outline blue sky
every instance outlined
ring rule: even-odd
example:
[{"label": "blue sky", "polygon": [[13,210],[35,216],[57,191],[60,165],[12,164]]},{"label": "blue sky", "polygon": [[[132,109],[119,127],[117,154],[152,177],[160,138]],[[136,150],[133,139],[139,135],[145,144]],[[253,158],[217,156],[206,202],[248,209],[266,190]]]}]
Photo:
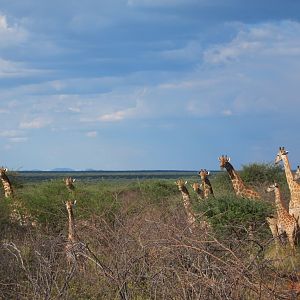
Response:
[{"label": "blue sky", "polygon": [[300,163],[300,95],[300,2],[295,0],[251,0],[110,0],[63,1],[28,0],[18,1],[0,0],[0,146],[1,164],[15,170],[41,169],[46,170],[58,167],[68,167],[80,170],[88,168],[108,170],[165,169],[197,170],[203,168],[218,169],[218,156],[227,153],[236,169],[249,162],[273,162],[279,146],[285,146],[290,152],[290,159],[293,167]]}]

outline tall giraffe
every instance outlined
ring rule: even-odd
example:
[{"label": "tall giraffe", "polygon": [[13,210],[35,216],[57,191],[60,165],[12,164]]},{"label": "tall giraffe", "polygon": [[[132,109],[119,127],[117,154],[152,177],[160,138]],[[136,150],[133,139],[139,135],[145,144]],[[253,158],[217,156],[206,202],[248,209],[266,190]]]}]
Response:
[{"label": "tall giraffe", "polygon": [[226,169],[229,175],[235,192],[237,196],[254,200],[257,199],[261,199],[260,195],[257,192],[246,186],[242,180],[239,175],[230,163],[230,158],[226,155],[227,156],[222,155],[219,159],[220,163],[220,167]]},{"label": "tall giraffe", "polygon": [[294,180],[298,180],[300,177],[300,167],[298,164],[297,169],[294,175]]},{"label": "tall giraffe", "polygon": [[200,176],[202,183],[201,185],[203,189],[204,193],[204,198],[206,199],[210,197],[210,196],[214,197],[214,195],[212,187],[210,182],[208,178],[208,177],[210,173],[205,169],[201,169],[198,173],[199,177]]},{"label": "tall giraffe", "polygon": [[76,179],[72,179],[72,177],[68,177],[63,180],[64,181],[67,188],[69,192],[74,192],[75,188],[76,187],[72,184],[74,183]]},{"label": "tall giraffe", "polygon": [[279,151],[275,159],[275,164],[277,164],[281,161],[283,161],[286,178],[289,187],[291,198],[289,204],[289,213],[294,216],[300,226],[300,195],[300,184],[294,180],[294,177],[291,170],[290,165],[288,158],[288,151],[283,147],[279,147]]},{"label": "tall giraffe", "polygon": [[0,170],[0,178],[3,186],[4,192],[4,196],[7,198],[13,196],[13,191],[11,183],[6,173],[9,170],[6,168],[1,167]]},{"label": "tall giraffe", "polygon": [[279,187],[277,183],[274,183],[267,188],[267,192],[273,192],[274,190],[275,196],[275,201],[277,216],[277,226],[279,235],[283,234],[285,232],[289,241],[290,245],[293,250],[295,250],[295,241],[297,229],[297,222],[295,218],[291,215],[289,213],[285,207],[283,203]]},{"label": "tall giraffe", "polygon": [[197,193],[198,197],[198,199],[204,199],[204,193],[202,189],[201,190],[200,185],[198,182],[194,182],[196,183],[191,184],[192,189]]},{"label": "tall giraffe", "polygon": [[68,214],[68,233],[67,242],[65,246],[65,250],[67,261],[70,264],[78,264],[82,268],[84,265],[84,255],[86,248],[84,244],[80,241],[76,233],[75,228],[75,221],[74,217],[73,208],[77,201],[73,201],[69,200],[67,201],[66,202],[66,207]]},{"label": "tall giraffe", "polygon": [[192,229],[194,229],[196,224],[195,223],[196,219],[194,214],[192,208],[190,200],[190,196],[188,191],[185,185],[188,182],[184,182],[184,180],[180,179],[175,182],[178,188],[182,195],[183,203],[187,216],[187,220],[189,227],[189,229],[192,233]]}]

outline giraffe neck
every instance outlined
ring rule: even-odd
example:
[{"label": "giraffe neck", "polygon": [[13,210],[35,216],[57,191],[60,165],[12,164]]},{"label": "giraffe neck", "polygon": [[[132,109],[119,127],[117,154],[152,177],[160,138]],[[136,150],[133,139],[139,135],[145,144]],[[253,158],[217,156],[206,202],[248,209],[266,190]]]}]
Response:
[{"label": "giraffe neck", "polygon": [[181,188],[181,192],[184,204],[185,207],[189,207],[191,205],[190,202],[190,196],[188,191],[186,187],[185,186]]},{"label": "giraffe neck", "polygon": [[207,177],[204,179],[202,179],[202,186],[204,190],[205,196],[208,196],[209,194],[213,194],[213,192],[211,184],[208,178]]},{"label": "giraffe neck", "polygon": [[76,241],[75,230],[75,225],[74,216],[72,208],[69,208],[68,211],[69,222],[68,225],[68,240],[72,242],[74,242]]},{"label": "giraffe neck", "polygon": [[196,226],[195,225],[195,216],[192,210],[192,206],[191,205],[189,193],[186,187],[185,186],[181,188],[181,195],[182,193],[183,202],[187,216],[187,220],[189,225],[192,227]]},{"label": "giraffe neck", "polygon": [[289,185],[290,190],[292,190],[295,184],[294,178],[291,170],[289,160],[287,155],[282,155],[282,159],[284,166],[284,168],[288,185]]},{"label": "giraffe neck", "polygon": [[225,165],[225,167],[229,175],[232,182],[233,187],[236,194],[239,194],[245,187],[243,182],[239,175],[235,170],[232,165],[228,162]]},{"label": "giraffe neck", "polygon": [[278,187],[274,189],[275,197],[275,203],[278,216],[278,218],[282,218],[284,216],[282,215],[288,214],[288,213],[283,203],[283,202],[279,188]]},{"label": "giraffe neck", "polygon": [[5,195],[5,197],[7,197],[11,195],[12,195],[12,187],[10,181],[6,175],[4,173],[1,177],[1,181],[4,189]]}]

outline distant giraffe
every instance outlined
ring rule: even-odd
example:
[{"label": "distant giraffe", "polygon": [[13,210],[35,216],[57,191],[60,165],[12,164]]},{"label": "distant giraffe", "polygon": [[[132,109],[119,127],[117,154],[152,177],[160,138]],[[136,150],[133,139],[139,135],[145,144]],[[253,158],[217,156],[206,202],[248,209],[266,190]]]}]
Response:
[{"label": "distant giraffe", "polygon": [[68,177],[63,180],[64,181],[67,188],[69,192],[74,192],[75,188],[76,187],[72,184],[74,183],[76,179],[72,179],[72,177]]},{"label": "distant giraffe", "polygon": [[180,179],[175,182],[178,188],[182,195],[183,203],[187,216],[187,220],[189,227],[189,228],[192,233],[192,229],[194,229],[196,224],[195,223],[196,219],[194,214],[192,208],[190,200],[190,196],[188,191],[185,185],[188,182],[184,182],[184,180]]},{"label": "distant giraffe", "polygon": [[291,170],[290,165],[288,158],[288,151],[283,147],[279,147],[279,151],[275,159],[275,164],[277,164],[281,161],[283,161],[286,178],[289,187],[291,198],[289,204],[289,213],[294,216],[297,221],[299,226],[300,226],[300,195],[300,184],[294,180],[294,175],[293,175]]},{"label": "distant giraffe", "polygon": [[86,251],[86,248],[84,244],[79,239],[75,231],[75,222],[74,217],[73,208],[77,201],[73,201],[69,200],[67,201],[66,202],[66,207],[68,214],[68,233],[67,242],[65,248],[66,257],[69,264],[75,264],[80,266],[80,268],[84,267],[84,256],[83,256]]},{"label": "distant giraffe", "polygon": [[257,192],[246,186],[242,180],[239,175],[230,163],[230,158],[226,155],[227,156],[222,155],[219,159],[220,163],[220,167],[226,169],[229,175],[235,192],[237,196],[254,200],[257,199],[261,199],[260,195]]},{"label": "distant giraffe", "polygon": [[298,180],[300,177],[300,167],[298,164],[297,169],[294,175],[294,180]]},{"label": "distant giraffe", "polygon": [[197,182],[196,182],[191,185],[191,186],[193,190],[197,193],[198,197],[198,199],[204,199],[204,193],[202,189],[200,188],[200,184]]},{"label": "distant giraffe", "polygon": [[267,192],[271,192],[274,191],[275,195],[275,202],[277,214],[277,226],[279,235],[285,233],[286,233],[288,239],[291,247],[294,251],[295,247],[295,241],[297,229],[297,222],[294,216],[290,215],[284,205],[281,196],[279,187],[277,183],[274,183],[268,187]]},{"label": "distant giraffe", "polygon": [[201,169],[198,173],[199,177],[200,176],[202,183],[201,185],[204,192],[204,198],[209,198],[210,196],[214,197],[214,195],[212,187],[210,182],[208,178],[208,177],[210,173],[205,169]]},{"label": "distant giraffe", "polygon": [[11,183],[6,173],[9,170],[6,168],[1,167],[0,170],[0,178],[3,186],[4,192],[4,196],[7,198],[13,196],[13,191]]},{"label": "distant giraffe", "polygon": [[1,167],[0,170],[0,176],[4,191],[4,195],[6,199],[7,198],[12,197],[13,199],[10,205],[11,209],[10,217],[10,221],[14,223],[17,223],[22,226],[25,225],[29,225],[36,226],[37,224],[36,220],[34,220],[28,211],[17,197],[14,197],[14,194],[11,183],[6,173],[9,169]]}]

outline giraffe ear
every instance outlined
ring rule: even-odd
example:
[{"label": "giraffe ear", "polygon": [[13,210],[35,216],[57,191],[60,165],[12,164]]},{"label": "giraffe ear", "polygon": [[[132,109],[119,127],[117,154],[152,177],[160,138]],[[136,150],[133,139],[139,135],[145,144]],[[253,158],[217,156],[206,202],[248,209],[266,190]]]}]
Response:
[{"label": "giraffe ear", "polygon": [[210,175],[210,171],[207,171],[207,175]]},{"label": "giraffe ear", "polygon": [[229,163],[230,161],[230,157],[229,156],[227,160],[228,160]]},{"label": "giraffe ear", "polygon": [[185,181],[185,185],[186,184],[189,182]]},{"label": "giraffe ear", "polygon": [[6,171],[4,172],[8,172],[8,168],[3,169]]},{"label": "giraffe ear", "polygon": [[73,205],[75,207],[77,203],[77,200],[74,200]]},{"label": "giraffe ear", "polygon": [[76,180],[77,179],[73,179],[72,182],[75,182]]}]

